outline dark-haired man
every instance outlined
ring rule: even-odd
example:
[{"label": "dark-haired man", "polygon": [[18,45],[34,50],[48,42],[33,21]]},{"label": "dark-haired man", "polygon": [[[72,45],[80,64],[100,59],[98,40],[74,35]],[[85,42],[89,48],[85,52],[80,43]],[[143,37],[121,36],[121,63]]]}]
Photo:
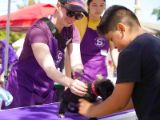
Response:
[{"label": "dark-haired man", "polygon": [[105,35],[109,41],[113,42],[120,52],[118,61],[117,74],[117,80],[114,91],[113,91],[112,95],[103,102],[99,104],[92,104],[82,99],[80,101],[80,107],[79,112],[84,115],[90,117],[96,117],[104,115],[123,110],[127,107],[132,107],[134,106],[137,116],[139,120],[159,120],[160,118],[160,59],[160,39],[149,34],[144,32],[140,25],[140,24],[135,14],[130,10],[122,6],[115,5],[106,10],[98,27],[98,31],[101,35]]}]

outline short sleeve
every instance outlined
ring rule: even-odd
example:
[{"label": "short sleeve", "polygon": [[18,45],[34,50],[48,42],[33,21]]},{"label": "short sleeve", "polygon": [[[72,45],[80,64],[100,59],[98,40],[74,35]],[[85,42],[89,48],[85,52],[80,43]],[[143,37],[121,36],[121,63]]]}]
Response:
[{"label": "short sleeve", "polygon": [[141,77],[141,58],[142,48],[139,46],[133,45],[135,46],[131,46],[123,50],[119,55],[118,63],[117,72],[117,83],[128,82],[139,82]]},{"label": "short sleeve", "polygon": [[43,43],[47,44],[48,42],[48,38],[47,34],[48,32],[46,27],[47,27],[45,23],[41,21],[42,22],[35,24],[37,25],[33,25],[29,32],[28,37],[31,44],[34,43]]},{"label": "short sleeve", "polygon": [[79,32],[75,25],[73,25],[73,37],[72,42],[75,43],[80,43],[81,41],[80,33]]}]

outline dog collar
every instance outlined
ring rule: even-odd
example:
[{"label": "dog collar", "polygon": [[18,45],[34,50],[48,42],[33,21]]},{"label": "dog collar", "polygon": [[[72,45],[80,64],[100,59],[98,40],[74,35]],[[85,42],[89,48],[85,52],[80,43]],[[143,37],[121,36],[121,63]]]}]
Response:
[{"label": "dog collar", "polygon": [[91,90],[94,95],[97,96],[98,96],[98,93],[96,91],[95,86],[94,82],[95,83],[95,82],[96,81],[92,82],[91,86]]}]

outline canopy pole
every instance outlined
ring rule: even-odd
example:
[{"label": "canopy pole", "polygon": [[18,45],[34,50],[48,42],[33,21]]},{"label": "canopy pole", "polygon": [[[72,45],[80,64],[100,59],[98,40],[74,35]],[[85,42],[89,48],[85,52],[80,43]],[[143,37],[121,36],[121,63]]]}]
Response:
[{"label": "canopy pole", "polygon": [[6,31],[6,40],[5,53],[4,66],[5,64],[4,68],[5,66],[4,71],[4,82],[3,86],[5,87],[7,77],[8,73],[8,53],[9,49],[8,51],[9,42],[10,28],[10,8],[11,0],[8,0],[8,9],[7,18]]}]

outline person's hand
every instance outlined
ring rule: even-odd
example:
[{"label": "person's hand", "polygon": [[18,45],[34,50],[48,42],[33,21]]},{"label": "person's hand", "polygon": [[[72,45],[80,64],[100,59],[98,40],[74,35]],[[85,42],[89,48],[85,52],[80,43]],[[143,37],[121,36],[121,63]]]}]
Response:
[{"label": "person's hand", "polygon": [[79,80],[76,79],[71,82],[69,87],[72,93],[77,95],[80,96],[84,96],[86,94],[87,90],[87,85],[83,82]]},{"label": "person's hand", "polygon": [[80,114],[90,118],[91,117],[96,117],[92,115],[92,111],[91,110],[94,105],[86,100],[84,99],[79,99],[79,112]]},{"label": "person's hand", "polygon": [[13,96],[6,90],[2,88],[0,88],[0,101],[4,101],[5,102],[5,106],[7,106],[11,104],[13,100]]},{"label": "person's hand", "polygon": [[83,74],[83,68],[84,70],[83,65],[79,64],[77,65],[75,65],[72,69],[72,70],[73,79],[79,79]]}]

